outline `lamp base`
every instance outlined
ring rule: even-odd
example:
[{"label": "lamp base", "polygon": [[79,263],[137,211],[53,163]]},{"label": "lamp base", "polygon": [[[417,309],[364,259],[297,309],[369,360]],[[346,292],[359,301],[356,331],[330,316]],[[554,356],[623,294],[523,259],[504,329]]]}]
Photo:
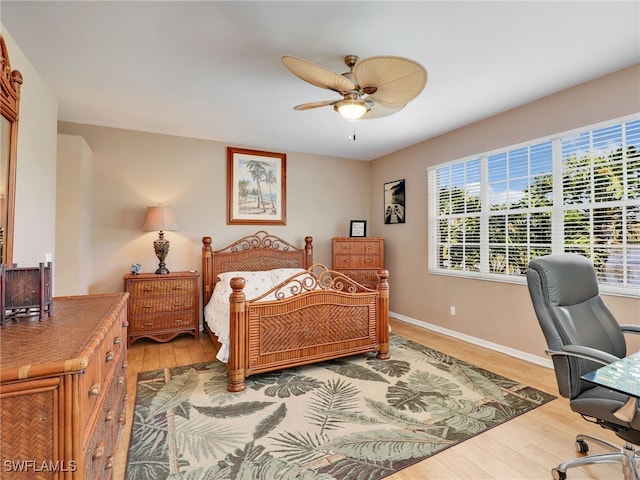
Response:
[{"label": "lamp base", "polygon": [[160,230],[158,239],[154,241],[154,248],[156,255],[159,260],[159,264],[158,269],[154,272],[157,274],[167,274],[171,272],[166,268],[165,259],[168,253],[170,244],[168,240],[164,239],[164,233]]}]

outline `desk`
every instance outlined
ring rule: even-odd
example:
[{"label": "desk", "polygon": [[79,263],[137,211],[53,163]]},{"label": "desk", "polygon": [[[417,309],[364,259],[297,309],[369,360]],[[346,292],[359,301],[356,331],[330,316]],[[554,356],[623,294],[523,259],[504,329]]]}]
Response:
[{"label": "desk", "polygon": [[627,402],[613,414],[617,418],[623,421],[630,422],[632,421],[637,411],[637,403],[640,396],[640,351],[602,367],[581,377],[585,381],[625,394],[629,395]]},{"label": "desk", "polygon": [[585,381],[617,391],[621,393],[636,397],[640,397],[640,351],[600,368],[581,377]]}]

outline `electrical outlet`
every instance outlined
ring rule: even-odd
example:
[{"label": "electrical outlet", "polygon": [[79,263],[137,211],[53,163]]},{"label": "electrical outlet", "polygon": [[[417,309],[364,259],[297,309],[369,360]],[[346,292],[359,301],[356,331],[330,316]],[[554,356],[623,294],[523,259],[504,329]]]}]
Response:
[{"label": "electrical outlet", "polygon": [[455,316],[456,314],[456,310],[455,306],[450,306],[450,314],[451,316]]}]

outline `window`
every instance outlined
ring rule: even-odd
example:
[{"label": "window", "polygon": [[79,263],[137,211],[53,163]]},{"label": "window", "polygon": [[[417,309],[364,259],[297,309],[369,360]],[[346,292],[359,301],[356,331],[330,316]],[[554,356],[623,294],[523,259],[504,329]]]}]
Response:
[{"label": "window", "polygon": [[430,272],[516,281],[524,275],[530,259],[550,253],[571,252],[583,255],[593,260],[603,291],[640,294],[640,157],[640,120],[636,118],[621,123],[609,124],[592,129],[570,133],[430,168],[428,172],[430,196],[429,226],[430,230],[429,259]]}]

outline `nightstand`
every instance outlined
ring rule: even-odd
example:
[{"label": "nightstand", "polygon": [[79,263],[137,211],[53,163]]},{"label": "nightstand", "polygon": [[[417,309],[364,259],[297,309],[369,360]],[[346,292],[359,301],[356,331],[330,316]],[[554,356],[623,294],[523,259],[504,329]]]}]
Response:
[{"label": "nightstand", "polygon": [[198,282],[199,274],[195,272],[173,272],[168,274],[128,274],[124,276],[125,291],[129,293],[128,308],[128,318],[129,322],[128,335],[129,344],[141,338],[149,338],[161,342],[168,342],[183,333],[188,333],[193,335],[195,339],[199,339],[199,293]]}]

